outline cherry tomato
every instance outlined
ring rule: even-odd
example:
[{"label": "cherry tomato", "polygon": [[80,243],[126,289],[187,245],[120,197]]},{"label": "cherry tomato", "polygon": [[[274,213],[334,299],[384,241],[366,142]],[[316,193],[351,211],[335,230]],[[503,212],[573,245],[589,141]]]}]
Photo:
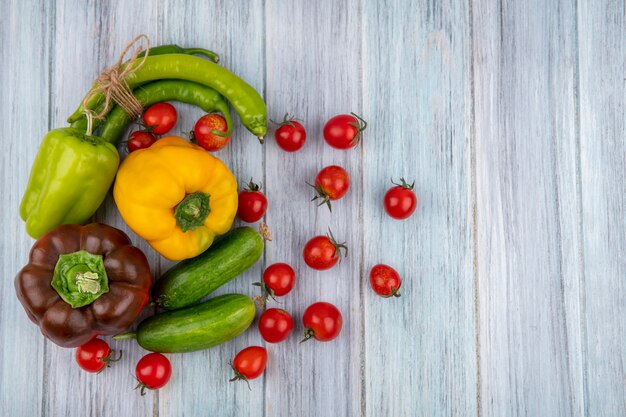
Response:
[{"label": "cherry tomato", "polygon": [[246,188],[239,193],[237,216],[242,220],[249,223],[254,223],[261,219],[267,210],[268,204],[266,197],[260,190],[260,186],[256,184],[251,179]]},{"label": "cherry tomato", "polygon": [[408,218],[415,210],[417,206],[417,199],[415,193],[413,192],[414,182],[409,185],[402,177],[401,184],[397,184],[386,192],[384,199],[384,206],[385,210],[392,218],[400,220]]},{"label": "cherry tomato", "polygon": [[330,146],[339,149],[348,149],[353,148],[358,144],[362,137],[362,132],[367,128],[367,122],[355,113],[350,114],[343,114],[335,116],[328,121],[324,127],[323,134],[326,141]]},{"label": "cherry tomato", "polygon": [[214,132],[216,131],[223,132],[228,132],[228,126],[225,118],[218,114],[207,114],[198,119],[194,127],[193,135],[197,144],[208,151],[212,152],[217,151],[225,147],[229,142],[232,136],[222,136]]},{"label": "cherry tomato", "polygon": [[348,249],[345,243],[337,243],[330,230],[327,236],[317,236],[308,241],[305,246],[303,252],[303,256],[306,263],[309,267],[318,270],[325,270],[329,269],[338,263],[341,258],[341,251],[343,249],[346,257]]},{"label": "cherry tomato", "polygon": [[401,280],[400,276],[396,270],[389,266],[384,264],[378,264],[373,267],[370,272],[370,283],[373,290],[379,295],[386,298],[393,296],[398,297],[400,296],[399,289],[401,285]]},{"label": "cherry tomato", "polygon": [[293,328],[293,319],[286,310],[275,308],[271,308],[264,311],[261,315],[258,324],[259,331],[262,337],[266,342],[273,343],[277,343],[287,339]]},{"label": "cherry tomato", "polygon": [[158,389],[167,384],[171,376],[171,363],[165,356],[159,353],[149,353],[140,359],[136,366],[136,377],[140,384],[136,388],[141,388],[141,396],[145,395],[145,389]]},{"label": "cherry tomato", "polygon": [[149,147],[157,141],[153,134],[143,131],[135,131],[131,133],[127,142],[127,146],[129,153],[139,149],[144,149]]},{"label": "cherry tomato", "polygon": [[296,279],[295,272],[291,266],[285,263],[275,263],[266,268],[263,274],[262,282],[259,282],[252,284],[261,287],[263,301],[267,301],[268,296],[275,300],[274,296],[284,296],[292,290],[295,284]]},{"label": "cherry tomato", "polygon": [[319,341],[325,342],[335,339],[340,333],[342,326],[342,316],[339,310],[332,304],[325,302],[316,302],[308,307],[305,311],[303,317],[303,323],[305,327],[304,337],[303,341],[313,338]]},{"label": "cherry tomato", "polygon": [[289,118],[289,114],[285,114],[284,118],[277,130],[275,132],[275,138],[277,143],[280,148],[287,152],[294,152],[302,148],[306,141],[306,132],[303,126],[293,118]]},{"label": "cherry tomato", "polygon": [[321,202],[317,205],[320,206],[326,204],[331,212],[332,210],[331,201],[337,200],[343,197],[348,191],[350,184],[350,178],[348,172],[340,166],[332,165],[322,169],[316,176],[314,184],[306,183],[315,189],[316,194],[311,202],[321,198]]},{"label": "cherry tomato", "polygon": [[240,351],[235,357],[231,365],[235,375],[230,381],[243,380],[247,382],[251,379],[255,379],[261,375],[265,369],[267,361],[267,353],[266,349],[260,346],[250,346]]},{"label": "cherry tomato", "polygon": [[121,350],[118,357],[114,359],[111,357],[113,352],[106,341],[96,338],[94,338],[77,348],[75,353],[75,357],[78,364],[83,370],[93,373],[99,373],[112,362],[118,361],[122,355]]},{"label": "cherry tomato", "polygon": [[177,112],[173,105],[165,102],[154,104],[146,109],[143,114],[143,121],[145,126],[151,129],[152,132],[157,135],[161,135],[170,131],[176,123],[177,119]]}]

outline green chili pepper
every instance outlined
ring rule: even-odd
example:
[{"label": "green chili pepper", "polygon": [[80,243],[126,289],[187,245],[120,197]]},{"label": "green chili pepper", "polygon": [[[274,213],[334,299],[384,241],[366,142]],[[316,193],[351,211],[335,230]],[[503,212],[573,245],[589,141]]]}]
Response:
[{"label": "green chili pepper", "polygon": [[[168,55],[147,56],[144,65],[128,76],[125,80],[131,89],[148,82],[163,79],[178,79],[196,82],[215,89],[227,99],[240,117],[244,126],[262,141],[266,133],[266,108],[262,98],[254,88],[226,69],[209,61],[193,56],[181,54],[166,54]],[[92,110],[98,107],[104,99],[103,94],[94,94],[88,102],[87,107]],[[71,123],[81,118],[83,110],[82,105],[67,120]]]},{"label": "green chili pepper", "polygon": [[[208,58],[214,62],[219,63],[220,59],[219,55],[212,51],[206,49],[200,48],[183,48],[174,44],[169,45],[163,45],[155,47],[150,48],[149,52],[149,56],[152,56],[168,54],[179,54],[198,55],[202,55]],[[139,58],[145,56],[145,50],[138,55]]]},{"label": "green chili pepper", "polygon": [[113,145],[96,136],[88,136],[81,130],[70,128],[50,130],[43,140],[31,169],[29,181],[20,206],[20,216],[26,223],[26,230],[30,236],[37,238],[60,224],[84,223],[90,218],[101,204],[116,174],[119,163],[119,154]]},{"label": "green chili pepper", "polygon": [[[232,122],[227,103],[221,95],[211,88],[193,82],[177,80],[164,80],[145,84],[133,90],[133,94],[144,108],[152,104],[165,101],[176,101],[196,105],[207,113],[220,112],[225,118],[228,128],[228,132],[214,130],[213,133],[222,136],[230,136],[232,132]],[[116,105],[109,113],[98,135],[106,141],[113,144],[117,142],[131,121],[130,116],[120,107]],[[86,130],[86,119],[84,116],[70,126],[72,127]]]}]

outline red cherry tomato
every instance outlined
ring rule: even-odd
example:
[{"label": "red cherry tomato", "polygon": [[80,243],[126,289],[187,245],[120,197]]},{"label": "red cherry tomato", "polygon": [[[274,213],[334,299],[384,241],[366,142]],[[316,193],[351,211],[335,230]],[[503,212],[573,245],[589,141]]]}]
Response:
[{"label": "red cherry tomato", "polygon": [[303,323],[305,327],[304,341],[314,337],[316,340],[325,342],[335,339],[340,333],[342,326],[342,316],[339,310],[332,304],[325,302],[316,302],[308,307],[305,311],[303,317]]},{"label": "red cherry tomato", "polygon": [[327,236],[317,236],[308,241],[303,250],[303,256],[306,264],[310,267],[317,270],[324,270],[329,269],[338,263],[341,258],[341,251],[343,249],[346,257],[348,248],[344,243],[337,243],[330,230]]},{"label": "red cherry tomato", "polygon": [[274,298],[276,296],[284,296],[292,290],[295,284],[296,279],[295,272],[291,266],[285,263],[275,263],[266,268],[263,274],[262,282],[254,283],[253,285],[261,286],[263,300],[266,301],[268,297]]},{"label": "red cherry tomato", "polygon": [[141,396],[145,395],[145,389],[158,389],[167,384],[171,376],[171,363],[165,356],[159,353],[149,353],[140,359],[136,366],[136,377],[139,382],[137,388],[141,388]]},{"label": "red cherry tomato", "polygon": [[384,207],[389,216],[395,219],[402,220],[410,217],[417,207],[417,199],[415,193],[413,192],[414,182],[409,185],[402,177],[401,184],[397,184],[386,192],[384,199]]},{"label": "red cherry tomato", "polygon": [[119,356],[113,360],[112,355],[113,352],[106,341],[96,338],[94,338],[77,348],[75,353],[75,357],[78,364],[82,369],[88,372],[95,373],[101,372],[104,368],[109,366],[109,363],[117,361],[121,358],[121,350]]},{"label": "red cherry tomato", "polygon": [[157,141],[153,134],[143,131],[135,131],[131,133],[127,142],[128,151],[131,152],[141,149],[149,148],[153,144]]},{"label": "red cherry tomato", "polygon": [[315,179],[314,185],[308,184],[315,189],[316,193],[312,201],[319,199],[323,200],[318,205],[318,206],[326,204],[331,211],[331,201],[337,200],[343,197],[348,191],[350,184],[350,178],[348,172],[340,166],[333,165],[324,168],[318,173]]},{"label": "red cherry tomato", "polygon": [[271,308],[264,311],[261,315],[258,324],[259,331],[262,337],[266,342],[273,343],[278,343],[286,339],[293,329],[293,319],[286,310],[275,308]]},{"label": "red cherry tomato", "polygon": [[232,136],[221,136],[214,131],[224,132],[228,132],[228,126],[225,118],[217,114],[207,114],[198,119],[194,127],[194,139],[198,145],[211,152],[217,151],[225,147],[229,142]]},{"label": "red cherry tomato", "polygon": [[294,152],[302,148],[306,141],[306,132],[303,126],[293,118],[289,118],[289,114],[286,114],[278,129],[275,132],[275,138],[277,143],[280,148],[287,152]]},{"label": "red cherry tomato", "polygon": [[256,184],[251,180],[245,189],[239,193],[238,207],[237,216],[242,220],[249,223],[254,223],[261,219],[267,210],[268,203],[264,194],[260,191],[260,186]]},{"label": "red cherry tomato", "polygon": [[326,141],[330,146],[339,149],[349,149],[354,147],[358,144],[362,137],[362,132],[366,129],[367,125],[366,121],[354,113],[348,114],[343,114],[335,116],[328,121],[324,127],[323,134]]},{"label": "red cherry tomato", "polygon": [[384,264],[378,264],[373,267],[370,272],[370,283],[373,290],[379,295],[386,298],[393,296],[398,297],[400,296],[399,289],[401,285],[401,280],[400,276],[396,270],[389,266]]},{"label": "red cherry tomato", "polygon": [[235,375],[230,381],[242,380],[246,381],[259,377],[265,369],[267,361],[267,353],[266,349],[260,346],[251,346],[240,351],[235,357],[231,365]]},{"label": "red cherry tomato", "polygon": [[153,133],[157,135],[161,135],[170,131],[176,123],[177,119],[177,111],[171,104],[164,102],[160,103],[156,103],[149,107],[144,111],[143,118],[144,125],[148,128],[150,128]]}]

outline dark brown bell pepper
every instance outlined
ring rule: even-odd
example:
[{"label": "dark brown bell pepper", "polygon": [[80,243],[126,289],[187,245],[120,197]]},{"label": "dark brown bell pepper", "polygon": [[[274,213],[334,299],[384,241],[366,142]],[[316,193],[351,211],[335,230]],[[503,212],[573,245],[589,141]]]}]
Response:
[{"label": "dark brown bell pepper", "polygon": [[77,347],[97,335],[111,335],[125,330],[133,323],[148,301],[152,280],[148,262],[141,250],[133,246],[125,233],[107,225],[94,223],[85,226],[75,225],[61,225],[42,236],[32,247],[28,264],[16,275],[15,284],[17,295],[29,318],[40,327],[42,333],[56,344],[63,347]]}]

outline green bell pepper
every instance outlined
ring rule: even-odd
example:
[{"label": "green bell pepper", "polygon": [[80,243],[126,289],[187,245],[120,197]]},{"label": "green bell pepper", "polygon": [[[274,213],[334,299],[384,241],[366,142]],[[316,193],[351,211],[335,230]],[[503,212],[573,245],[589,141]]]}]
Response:
[{"label": "green bell pepper", "polygon": [[104,200],[116,174],[120,159],[116,147],[97,136],[89,136],[79,129],[69,128],[52,129],[43,139],[31,170],[29,181],[20,206],[20,216],[26,223],[26,230],[31,237],[37,238],[60,224],[83,224],[91,217]]}]

